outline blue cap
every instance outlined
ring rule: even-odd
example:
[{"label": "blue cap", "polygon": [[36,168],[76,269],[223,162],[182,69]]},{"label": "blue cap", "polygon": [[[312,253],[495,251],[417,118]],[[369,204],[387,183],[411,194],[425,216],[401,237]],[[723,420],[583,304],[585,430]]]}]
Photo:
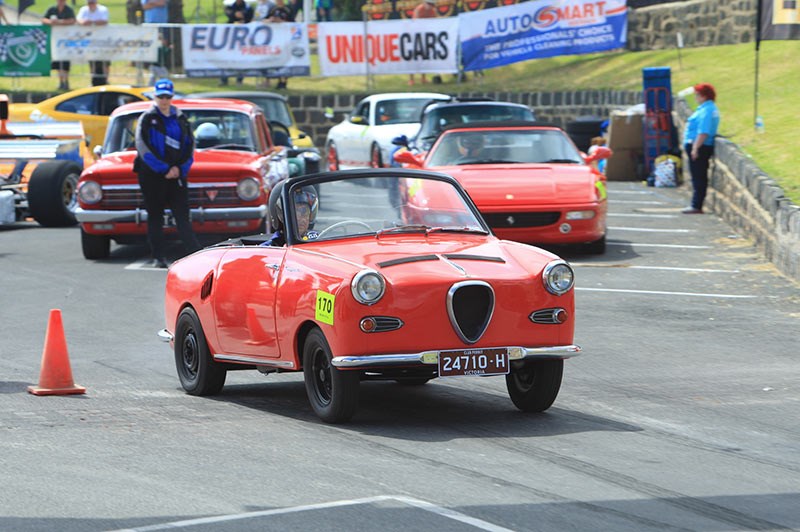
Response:
[{"label": "blue cap", "polygon": [[163,78],[156,81],[155,86],[155,96],[164,95],[174,95],[174,87],[172,82],[169,79]]}]

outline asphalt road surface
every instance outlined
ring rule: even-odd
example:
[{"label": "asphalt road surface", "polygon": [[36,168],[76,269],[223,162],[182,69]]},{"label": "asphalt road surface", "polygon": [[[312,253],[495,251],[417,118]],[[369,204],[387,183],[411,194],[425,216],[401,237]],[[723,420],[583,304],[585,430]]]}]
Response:
[{"label": "asphalt road surface", "polygon": [[[465,530],[800,530],[800,347],[800,287],[777,274],[750,244],[713,215],[687,216],[678,213],[687,201],[680,191],[646,188],[637,183],[613,183],[610,188],[610,249],[601,257],[560,250],[577,271],[577,340],[585,353],[566,362],[562,390],[554,406],[544,414],[526,415],[513,408],[502,378],[454,377],[411,388],[383,382],[363,382],[360,408],[350,425],[330,426],[319,422],[309,407],[300,373],[263,376],[255,372],[232,372],[222,394],[213,398],[191,397],[180,389],[171,352],[155,335],[163,325],[164,271],[145,267],[146,247],[115,247],[109,261],[84,261],[77,228],[45,229],[28,222],[0,230],[0,531],[184,530],[188,531]],[[25,391],[38,377],[49,309],[61,308],[74,380],[88,389],[85,396],[35,397]]]}]

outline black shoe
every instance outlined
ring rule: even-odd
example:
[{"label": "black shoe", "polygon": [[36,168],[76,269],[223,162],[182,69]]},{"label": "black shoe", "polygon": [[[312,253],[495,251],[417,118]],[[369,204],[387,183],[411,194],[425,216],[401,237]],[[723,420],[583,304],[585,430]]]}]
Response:
[{"label": "black shoe", "polygon": [[682,210],[681,213],[686,214],[703,214],[703,210],[692,207],[689,207]]},{"label": "black shoe", "polygon": [[165,269],[169,266],[166,260],[162,258],[156,258],[155,260],[154,258],[152,265],[156,268],[161,268]]}]

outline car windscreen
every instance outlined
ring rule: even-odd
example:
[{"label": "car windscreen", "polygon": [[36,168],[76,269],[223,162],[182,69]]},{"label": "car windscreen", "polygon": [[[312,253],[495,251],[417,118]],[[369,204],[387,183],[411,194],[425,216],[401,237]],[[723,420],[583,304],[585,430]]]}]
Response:
[{"label": "car windscreen", "polygon": [[428,110],[423,118],[418,138],[432,140],[446,127],[450,125],[476,122],[529,121],[534,121],[534,116],[531,110],[525,106],[489,104],[470,104],[468,105],[446,105]]},{"label": "car windscreen", "polygon": [[384,100],[376,102],[375,107],[375,125],[382,125],[410,123],[415,123],[419,122],[421,113],[424,107],[430,103],[431,99],[396,99],[394,100]]},{"label": "car windscreen", "polygon": [[553,129],[515,129],[501,130],[474,129],[476,130],[447,131],[433,147],[429,153],[426,163],[427,167],[473,164],[524,164],[547,163],[583,164],[582,156],[562,131]]},{"label": "car windscreen", "polygon": [[[248,151],[261,151],[260,145],[255,133],[250,116],[244,113],[235,111],[200,109],[183,109],[182,112],[187,118],[194,135],[197,149],[228,149]],[[103,153],[107,153],[135,149],[135,133],[138,120],[141,114],[137,112],[114,117],[109,126],[106,136]]]},{"label": "car windscreen", "polygon": [[289,198],[293,198],[289,214],[290,229],[298,242],[328,240],[367,235],[383,238],[393,234],[408,233],[420,233],[425,234],[449,232],[488,234],[487,229],[466,200],[451,182],[422,178],[386,176],[354,178],[321,182],[303,186],[299,183],[289,189]]},{"label": "car windscreen", "polygon": [[253,96],[248,96],[239,98],[250,102],[260,107],[264,113],[267,121],[276,121],[287,127],[292,126],[292,120],[286,102],[278,98]]}]

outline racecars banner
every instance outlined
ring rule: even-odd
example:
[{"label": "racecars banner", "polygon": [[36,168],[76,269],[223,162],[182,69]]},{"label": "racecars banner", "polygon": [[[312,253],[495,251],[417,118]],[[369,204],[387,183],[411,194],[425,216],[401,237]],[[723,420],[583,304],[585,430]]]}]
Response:
[{"label": "racecars banner", "polygon": [[440,19],[419,19],[412,22],[402,20],[320,23],[318,29],[319,61],[322,76],[382,74],[445,73],[457,72],[458,20],[454,17]]},{"label": "racecars banner", "polygon": [[625,0],[533,0],[525,3],[459,15],[462,62],[465,70],[475,70],[496,67],[527,60],[547,57],[588,53],[623,47],[626,41],[627,25],[627,10]]},{"label": "racecars banner", "polygon": [[305,24],[293,23],[276,23],[268,24],[256,22],[248,24],[207,24],[187,26],[182,33],[182,48],[185,72],[190,77],[207,77],[241,75],[252,76],[281,77],[310,76],[310,59],[308,35]]},{"label": "racecars banner", "polygon": [[1,25],[0,30],[0,76],[13,77],[50,76],[51,65],[49,40],[50,34],[48,26],[23,26]]},{"label": "racecars banner", "polygon": [[117,25],[94,26],[56,26],[52,27],[51,47],[53,60],[81,62],[101,60],[144,62],[156,62],[158,58],[158,48],[160,44],[158,37],[158,28],[153,26]]},{"label": "racecars banner", "polygon": [[796,0],[759,0],[759,10],[761,18],[760,23],[760,40],[800,40],[800,3]]}]

